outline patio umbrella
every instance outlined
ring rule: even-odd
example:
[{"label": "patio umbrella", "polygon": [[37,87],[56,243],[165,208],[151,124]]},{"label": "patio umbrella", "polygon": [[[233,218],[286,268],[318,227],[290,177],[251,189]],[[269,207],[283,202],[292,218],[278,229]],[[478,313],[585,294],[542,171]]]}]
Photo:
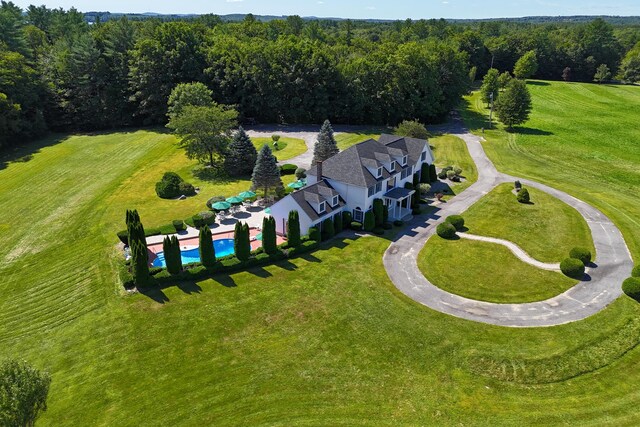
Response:
[{"label": "patio umbrella", "polygon": [[258,233],[256,236],[256,240],[257,240],[261,241],[263,236],[262,233]]},{"label": "patio umbrella", "polygon": [[225,201],[220,201],[222,202],[217,202],[212,204],[212,207],[213,209],[218,211],[225,210],[229,209],[231,206],[231,204]]},{"label": "patio umbrella", "polygon": [[266,208],[264,211],[265,214],[271,214],[271,210],[270,208]]},{"label": "patio umbrella", "polygon": [[251,191],[243,191],[245,192],[241,192],[238,196],[244,198],[244,199],[248,199],[252,198],[256,196],[256,193]]},{"label": "patio umbrella", "polygon": [[227,200],[225,201],[232,204],[239,204],[243,202],[244,200],[244,198],[242,197],[236,196],[225,199]]},{"label": "patio umbrella", "polygon": [[288,185],[289,188],[298,189],[299,189],[305,186],[305,184],[300,181],[296,181],[289,184]]}]

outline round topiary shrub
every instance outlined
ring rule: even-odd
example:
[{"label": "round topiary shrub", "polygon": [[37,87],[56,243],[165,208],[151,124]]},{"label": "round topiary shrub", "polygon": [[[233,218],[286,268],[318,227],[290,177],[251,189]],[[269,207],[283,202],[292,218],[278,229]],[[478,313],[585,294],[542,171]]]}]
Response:
[{"label": "round topiary shrub", "polygon": [[462,230],[464,227],[465,222],[463,217],[459,215],[451,215],[444,220],[454,226],[456,230]]},{"label": "round topiary shrub", "polygon": [[183,220],[173,220],[172,223],[173,227],[177,230],[175,231],[182,231],[186,228],[185,227]]},{"label": "round topiary shrub", "polygon": [[192,196],[196,195],[195,187],[190,183],[185,182],[181,182],[178,187],[180,195],[191,196]]},{"label": "round topiary shrub", "polygon": [[575,258],[567,258],[561,262],[560,267],[562,273],[569,277],[576,279],[582,279],[584,275],[585,271],[585,267],[584,263],[580,260]]},{"label": "round topiary shrub", "polygon": [[172,199],[178,197],[180,194],[179,184],[172,182],[163,180],[156,183],[155,189],[156,193],[160,198],[167,199]]},{"label": "round topiary shrub", "polygon": [[303,179],[307,177],[306,173],[306,169],[300,167],[296,169],[295,174],[296,178],[299,179]]},{"label": "round topiary shrub", "polygon": [[632,271],[632,277],[640,277],[640,265],[638,265],[634,267]]},{"label": "round topiary shrub", "polygon": [[445,222],[438,225],[436,231],[439,236],[445,239],[451,239],[455,237],[456,235],[456,229],[452,224],[448,222]]},{"label": "round topiary shrub", "polygon": [[350,225],[351,229],[356,230],[361,230],[362,228],[362,223],[356,221],[352,221]]},{"label": "round topiary shrub", "polygon": [[205,211],[198,214],[198,215],[201,219],[203,221],[203,225],[211,225],[215,224],[216,218],[216,216],[214,212],[209,211]]},{"label": "round topiary shrub", "polygon": [[525,204],[530,203],[530,198],[528,190],[526,188],[522,188],[517,194],[517,201]]},{"label": "round topiary shrub", "polygon": [[574,258],[581,260],[585,266],[591,262],[591,257],[592,257],[591,253],[588,249],[581,247],[574,247],[570,252],[569,257]]},{"label": "round topiary shrub", "polygon": [[282,175],[291,175],[295,174],[295,173],[298,168],[296,165],[292,164],[285,164],[280,167],[281,176]]},{"label": "round topiary shrub", "polygon": [[443,180],[447,178],[447,171],[443,170],[439,172],[437,176],[439,180],[440,179]]},{"label": "round topiary shrub", "polygon": [[626,295],[636,300],[636,301],[640,301],[640,278],[636,277],[630,277],[624,281],[622,285],[622,289]]}]

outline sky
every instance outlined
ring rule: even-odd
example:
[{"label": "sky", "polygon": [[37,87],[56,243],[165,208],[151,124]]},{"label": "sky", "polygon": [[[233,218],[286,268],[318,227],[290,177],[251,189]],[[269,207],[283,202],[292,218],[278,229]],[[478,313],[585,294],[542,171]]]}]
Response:
[{"label": "sky", "polygon": [[608,0],[602,1],[580,0],[513,0],[509,1],[487,0],[310,0],[184,0],[180,1],[170,0],[126,0],[11,0],[19,6],[25,8],[30,4],[43,4],[51,8],[66,8],[75,7],[82,12],[99,11],[138,13],[149,12],[187,14],[192,13],[201,14],[210,13],[222,15],[236,13],[250,13],[262,15],[291,15],[363,19],[367,18],[376,19],[483,18],[571,15],[618,15],[623,16],[640,15],[640,0]]}]

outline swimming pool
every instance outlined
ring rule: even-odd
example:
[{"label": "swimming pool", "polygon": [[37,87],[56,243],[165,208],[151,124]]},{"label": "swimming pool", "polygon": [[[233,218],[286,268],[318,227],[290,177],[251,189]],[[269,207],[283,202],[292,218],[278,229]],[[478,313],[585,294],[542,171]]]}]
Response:
[{"label": "swimming pool", "polygon": [[[234,254],[234,239],[221,239],[219,240],[214,240],[213,245],[215,250],[216,258],[220,258],[229,255]],[[181,251],[182,264],[184,265],[192,263],[200,262],[199,247],[185,251]],[[165,257],[163,252],[159,252],[156,259],[152,263],[152,267],[166,267]]]}]

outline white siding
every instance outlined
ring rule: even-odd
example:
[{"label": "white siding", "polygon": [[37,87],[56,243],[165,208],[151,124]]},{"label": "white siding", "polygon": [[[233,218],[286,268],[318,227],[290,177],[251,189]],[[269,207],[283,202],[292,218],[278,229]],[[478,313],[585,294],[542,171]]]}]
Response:
[{"label": "white siding", "polygon": [[292,197],[288,195],[273,205],[271,207],[271,214],[276,222],[276,229],[277,233],[284,234],[286,231],[286,224],[290,211],[297,210],[299,214],[301,229],[301,233],[305,234],[311,224],[311,220],[307,215],[298,205]]}]

